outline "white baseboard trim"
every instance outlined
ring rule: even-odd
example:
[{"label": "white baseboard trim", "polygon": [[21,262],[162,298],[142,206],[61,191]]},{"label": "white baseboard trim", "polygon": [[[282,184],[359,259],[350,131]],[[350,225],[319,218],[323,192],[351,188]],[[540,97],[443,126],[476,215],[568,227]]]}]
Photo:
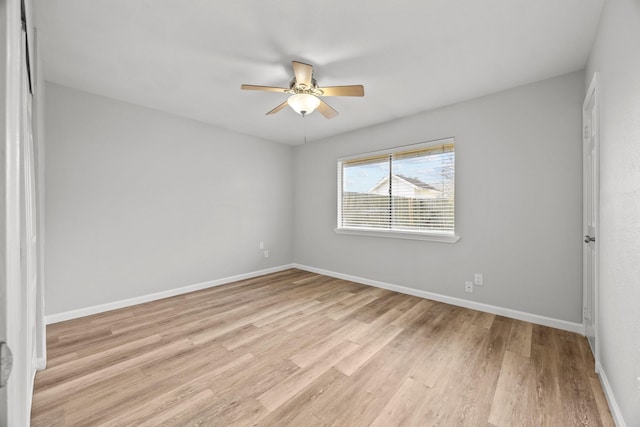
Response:
[{"label": "white baseboard trim", "polygon": [[88,307],[45,316],[45,321],[46,325],[73,319],[131,306],[170,297],[200,290],[230,283],[293,268],[293,263],[275,267],[242,274],[223,278],[155,293],[132,298]]},{"label": "white baseboard trim", "polygon": [[445,303],[503,316],[532,323],[577,333],[584,335],[584,328],[583,324],[561,320],[501,307],[462,299],[393,284],[359,277],[294,263],[293,267],[302,270],[372,286]]},{"label": "white baseboard trim", "polygon": [[596,372],[598,373],[600,381],[602,385],[604,393],[608,403],[614,422],[617,427],[627,427],[623,417],[614,395],[613,391],[607,378],[604,370],[600,362],[596,362]]},{"label": "white baseboard trim", "polygon": [[46,361],[47,363],[46,357],[40,357],[36,358],[36,369],[39,371],[46,369]]}]

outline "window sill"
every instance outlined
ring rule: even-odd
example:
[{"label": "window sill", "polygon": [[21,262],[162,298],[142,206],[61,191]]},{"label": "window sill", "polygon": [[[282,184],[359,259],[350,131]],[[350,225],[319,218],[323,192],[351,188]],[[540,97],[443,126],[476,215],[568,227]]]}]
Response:
[{"label": "window sill", "polygon": [[456,243],[460,238],[460,236],[454,235],[431,234],[411,232],[366,229],[350,228],[336,228],[335,231],[338,234],[343,234],[358,235],[374,237],[397,238],[415,240],[422,240],[446,243]]}]

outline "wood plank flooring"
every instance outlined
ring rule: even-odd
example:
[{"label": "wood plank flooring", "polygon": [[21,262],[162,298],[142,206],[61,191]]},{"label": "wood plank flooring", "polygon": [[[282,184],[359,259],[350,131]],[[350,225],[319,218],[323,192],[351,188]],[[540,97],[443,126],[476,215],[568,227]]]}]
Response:
[{"label": "wood plank flooring", "polygon": [[614,426],[584,336],[293,269],[282,272],[110,312],[50,325],[47,332],[48,368],[36,375],[32,415],[32,426],[381,426]]}]

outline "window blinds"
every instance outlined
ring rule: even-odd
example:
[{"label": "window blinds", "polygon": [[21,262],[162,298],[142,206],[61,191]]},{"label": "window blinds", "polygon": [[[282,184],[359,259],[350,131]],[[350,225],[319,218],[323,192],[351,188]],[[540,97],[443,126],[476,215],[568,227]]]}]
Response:
[{"label": "window blinds", "polygon": [[364,155],[339,161],[338,166],[338,228],[385,230],[454,235],[455,215],[455,152],[453,140],[449,140],[406,147],[393,151]]}]

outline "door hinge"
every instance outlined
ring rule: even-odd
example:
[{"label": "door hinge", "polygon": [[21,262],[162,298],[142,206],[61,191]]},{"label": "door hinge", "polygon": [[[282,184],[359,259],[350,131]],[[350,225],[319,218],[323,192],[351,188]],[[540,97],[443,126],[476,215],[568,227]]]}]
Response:
[{"label": "door hinge", "polygon": [[583,318],[585,319],[589,319],[591,318],[590,313],[590,309],[588,307],[584,307],[583,310]]},{"label": "door hinge", "polygon": [[591,137],[590,133],[590,128],[589,126],[585,126],[584,129],[584,138],[589,138]]},{"label": "door hinge", "polygon": [[4,341],[0,341],[0,388],[5,387],[6,385],[12,369],[13,357],[10,349],[8,345]]}]

